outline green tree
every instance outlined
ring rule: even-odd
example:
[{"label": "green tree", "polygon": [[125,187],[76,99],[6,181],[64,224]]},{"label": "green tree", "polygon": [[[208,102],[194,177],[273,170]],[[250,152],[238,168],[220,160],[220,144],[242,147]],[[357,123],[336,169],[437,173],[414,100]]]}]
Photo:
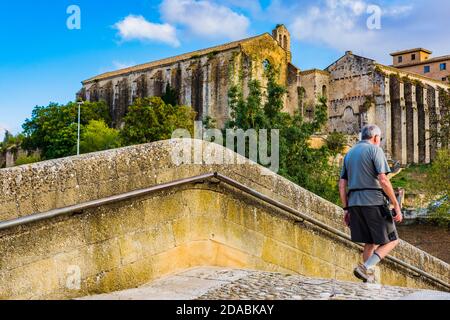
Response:
[{"label": "green tree", "polygon": [[[22,127],[25,136],[23,146],[26,150],[41,150],[43,159],[51,159],[63,157],[75,154],[77,139],[78,104],[71,102],[66,105],[59,105],[53,102],[47,106],[36,106],[32,113],[32,117],[26,120]],[[102,120],[109,124],[111,123],[111,118],[109,114],[109,109],[105,102],[85,102],[81,107],[81,130],[92,120]]]},{"label": "green tree", "polygon": [[117,148],[121,146],[119,132],[118,130],[108,127],[103,120],[91,120],[87,126],[85,126],[80,140],[80,153],[87,153],[111,149]]},{"label": "green tree", "polygon": [[337,184],[339,169],[330,162],[330,157],[334,153],[326,146],[316,150],[309,147],[309,140],[312,135],[321,131],[327,120],[327,102],[325,98],[321,98],[315,109],[314,118],[310,121],[305,121],[299,111],[292,115],[282,111],[284,107],[284,97],[287,89],[277,83],[278,72],[269,65],[265,73],[267,81],[267,92],[264,94],[258,81],[250,81],[248,86],[249,92],[247,98],[243,98],[243,90],[237,85],[233,85],[230,89],[228,95],[232,119],[227,122],[226,128],[253,129],[257,131],[261,129],[280,129],[280,163],[279,174],[299,185],[335,203],[339,203],[339,196]]},{"label": "green tree", "polygon": [[22,165],[35,163],[41,161],[41,160],[40,156],[36,154],[33,154],[28,156],[24,155],[19,156],[15,162],[15,165],[18,166]]},{"label": "green tree", "polygon": [[332,132],[334,133],[329,134],[326,140],[326,143],[329,150],[336,154],[341,153],[344,149],[346,142],[346,138],[344,134],[342,133],[336,132]]},{"label": "green tree", "polygon": [[193,125],[195,118],[195,114],[189,106],[174,106],[170,104],[166,104],[160,97],[152,97],[148,98],[136,99],[133,105],[129,107],[128,112],[124,119],[125,124],[121,132],[122,139],[125,145],[129,145],[145,143],[162,140],[170,139],[173,132],[177,129],[188,129],[193,135]]},{"label": "green tree", "polygon": [[5,130],[4,138],[2,142],[0,142],[0,151],[3,151],[11,147],[20,147],[24,139],[24,138],[23,134],[18,134],[14,136],[15,135],[11,134],[8,130]]},{"label": "green tree", "polygon": [[262,94],[261,85],[258,80],[251,80],[248,84],[249,93],[246,99],[244,97],[242,88],[237,85],[232,85],[228,93],[228,99],[231,112],[231,119],[227,121],[226,128],[237,128],[245,130],[252,129],[258,130],[260,128],[266,128],[267,120],[262,107]]},{"label": "green tree", "polygon": [[442,149],[437,151],[437,155],[431,166],[426,184],[428,195],[430,199],[436,198],[436,196],[441,197],[442,203],[434,209],[432,216],[440,223],[448,225],[450,221],[450,149]]},{"label": "green tree", "polygon": [[327,146],[317,149],[309,147],[309,141],[312,135],[321,131],[327,120],[327,107],[325,98],[320,98],[319,104],[315,106],[315,111],[313,121],[305,121],[299,112],[295,114],[292,121],[286,129],[282,131],[285,142],[285,147],[279,149],[285,151],[280,156],[280,174],[299,185],[320,196],[334,203],[339,203],[339,196],[337,184],[339,168],[330,162],[330,158],[334,153],[329,150]]},{"label": "green tree", "polygon": [[210,116],[206,116],[203,121],[203,127],[206,129],[213,129],[217,128],[217,123],[216,119]]},{"label": "green tree", "polygon": [[289,114],[282,112],[284,105],[283,99],[288,90],[285,87],[278,84],[277,82],[277,78],[280,72],[274,68],[271,64],[267,64],[264,75],[267,79],[267,94],[266,101],[264,105],[264,113],[266,117],[267,121],[267,125],[272,129],[273,128],[279,129],[283,127],[288,123],[290,118]]}]

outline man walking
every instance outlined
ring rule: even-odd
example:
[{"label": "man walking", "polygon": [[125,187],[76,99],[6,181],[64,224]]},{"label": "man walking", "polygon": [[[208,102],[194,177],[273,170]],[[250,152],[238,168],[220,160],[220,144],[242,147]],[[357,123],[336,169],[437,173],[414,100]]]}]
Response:
[{"label": "man walking", "polygon": [[[395,226],[395,222],[401,223],[403,219],[401,209],[387,175],[391,172],[384,153],[380,146],[382,140],[380,128],[375,125],[367,125],[361,131],[361,141],[350,150],[345,157],[339,185],[340,197],[344,207],[346,224],[350,227],[352,242],[364,243],[363,262],[354,269],[354,275],[365,282],[375,283],[375,266],[393,250],[398,244],[398,234]],[[386,195],[395,209],[395,217],[383,210]]]}]

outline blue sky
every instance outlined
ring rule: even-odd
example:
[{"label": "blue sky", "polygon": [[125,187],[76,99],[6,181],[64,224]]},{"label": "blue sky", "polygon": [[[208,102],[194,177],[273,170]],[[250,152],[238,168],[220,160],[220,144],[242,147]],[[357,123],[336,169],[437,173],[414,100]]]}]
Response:
[{"label": "blue sky", "polygon": [[[50,102],[65,103],[74,99],[74,95],[81,87],[81,81],[99,73],[182,53],[270,31],[278,23],[285,23],[292,35],[293,62],[302,69],[324,68],[342,55],[346,49],[373,58],[383,63],[390,63],[389,52],[412,47],[425,47],[433,50],[435,55],[450,54],[449,18],[450,14],[450,0],[427,1],[423,0],[321,0],[317,1],[279,0],[224,0],[220,1],[176,0],[130,0],[126,1],[90,0],[19,0],[15,1],[7,0],[0,3],[0,38],[2,46],[0,53],[0,129],[7,129],[15,133],[20,132],[23,121],[30,116],[34,105],[46,105]],[[81,11],[81,30],[69,30],[65,24],[69,16],[66,11],[70,5],[78,5]],[[366,22],[370,15],[367,10],[370,5],[377,5],[381,11],[381,29],[369,30]]]}]

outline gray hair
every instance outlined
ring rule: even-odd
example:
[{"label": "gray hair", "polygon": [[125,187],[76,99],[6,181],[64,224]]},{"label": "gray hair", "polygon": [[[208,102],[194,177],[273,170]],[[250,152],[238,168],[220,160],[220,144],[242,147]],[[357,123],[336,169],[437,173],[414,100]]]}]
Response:
[{"label": "gray hair", "polygon": [[381,137],[381,130],[378,126],[374,125],[367,125],[363,127],[361,131],[361,140],[368,140],[372,138],[377,135]]}]

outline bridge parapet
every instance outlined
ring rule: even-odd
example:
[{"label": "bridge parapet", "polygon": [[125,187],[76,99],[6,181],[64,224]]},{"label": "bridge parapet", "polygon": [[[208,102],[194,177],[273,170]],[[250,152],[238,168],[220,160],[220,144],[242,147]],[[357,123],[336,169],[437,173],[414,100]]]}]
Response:
[{"label": "bridge parapet", "polygon": [[[351,272],[359,257],[359,248],[347,240],[251,196],[231,186],[204,179],[205,183],[176,186],[138,197],[83,210],[74,216],[62,216],[0,231],[0,298],[58,298],[75,297],[124,289],[142,284],[160,276],[195,266],[216,266],[250,268],[348,280],[354,280]],[[0,170],[0,221],[5,221],[129,192],[207,173],[218,172],[341,232],[347,232],[342,223],[342,209],[258,165],[249,163],[228,165],[208,163],[175,165],[171,159],[172,151],[188,140],[165,141]],[[448,284],[450,268],[447,264],[402,241],[393,256]],[[381,265],[383,284],[449,290],[446,286],[418,276],[410,270],[387,261]],[[233,156],[233,152],[220,146],[197,140],[188,141],[199,144],[213,152]],[[80,288],[74,290],[66,285],[72,271],[80,275]]]}]

